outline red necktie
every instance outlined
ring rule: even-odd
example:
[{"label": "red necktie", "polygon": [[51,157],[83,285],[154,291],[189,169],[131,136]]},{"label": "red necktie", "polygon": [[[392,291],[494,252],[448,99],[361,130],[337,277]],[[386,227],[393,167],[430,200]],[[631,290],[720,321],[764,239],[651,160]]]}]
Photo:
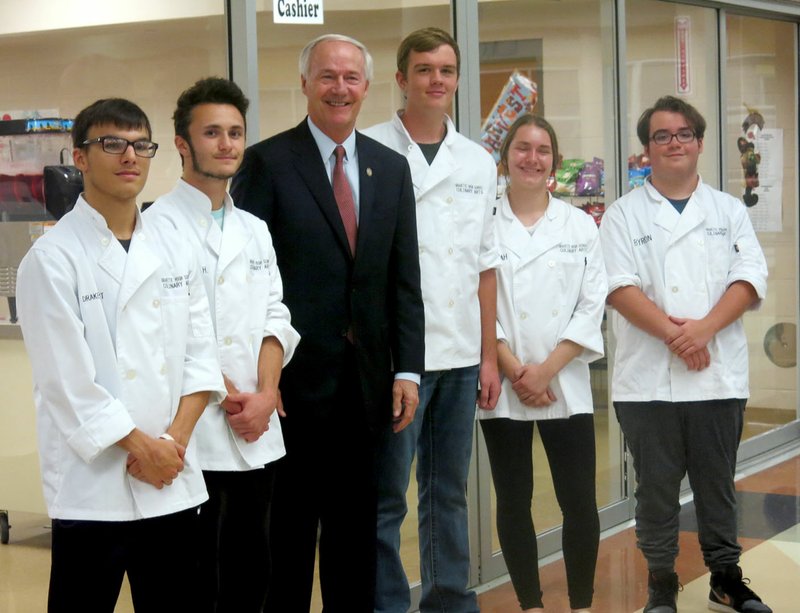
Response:
[{"label": "red necktie", "polygon": [[332,181],[333,191],[344,226],[352,255],[355,255],[357,229],[357,223],[353,196],[351,188],[344,171],[343,162],[345,151],[343,145],[337,145],[334,151],[336,158]]}]

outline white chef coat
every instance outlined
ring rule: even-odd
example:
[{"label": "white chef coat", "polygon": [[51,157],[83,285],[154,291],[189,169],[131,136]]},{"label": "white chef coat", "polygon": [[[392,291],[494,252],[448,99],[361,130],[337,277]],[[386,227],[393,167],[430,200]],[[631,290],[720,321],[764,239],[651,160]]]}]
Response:
[{"label": "white chef coat", "polygon": [[480,272],[498,267],[499,259],[493,230],[496,201],[496,166],[490,154],[479,145],[459,134],[450,118],[446,118],[447,134],[430,166],[420,148],[411,138],[400,119],[401,111],[389,121],[366,129],[364,133],[405,156],[409,164],[415,193],[422,291],[425,319],[425,371],[432,371],[464,367],[479,364],[481,344],[480,309],[477,293]]},{"label": "white chef coat", "polygon": [[115,444],[137,427],[154,438],[165,432],[173,421],[181,396],[205,390],[224,394],[206,296],[189,245],[143,222],[138,212],[128,254],[108,228],[105,219],[80,196],[74,209],[33,244],[18,270],[17,295],[22,329],[33,372],[39,447],[44,492],[50,517],[63,519],[123,521],[169,514],[199,505],[208,498],[192,440],[187,447],[184,471],[169,485],[160,490],[129,475],[126,470],[127,451]]},{"label": "white chef coat", "polygon": [[[604,214],[600,232],[611,292],[625,286],[636,286],[667,315],[696,319],[704,317],[718,302],[729,286],[736,281],[747,281],[754,288],[760,301],[766,294],[767,265],[745,207],[738,199],[707,186],[698,177],[698,184],[681,215],[648,181],[612,204]],[[747,341],[741,319],[717,333],[707,346],[711,357],[710,366],[702,371],[689,371],[683,360],[672,353],[664,342],[630,323],[616,311],[610,310],[611,320],[617,341],[612,387],[613,401],[698,401],[731,398],[747,398],[749,394]]]},{"label": "white chef coat", "polygon": [[[223,229],[213,220],[211,213],[212,203],[205,194],[181,179],[172,191],[158,199],[144,214],[148,221],[165,226],[164,230],[175,232],[189,240],[198,259],[210,305],[216,334],[221,370],[240,391],[251,392],[258,388],[258,358],[263,338],[274,336],[284,349],[284,365],[291,359],[300,337],[291,325],[289,311],[282,302],[282,285],[270,234],[264,221],[235,207],[228,193],[225,197]],[[215,397],[207,407],[195,432],[202,470],[239,471],[260,467],[285,455],[280,423],[277,412],[272,414],[267,431],[256,442],[248,443],[231,429],[224,411]]]},{"label": "white chef coat", "polygon": [[508,198],[503,196],[495,224],[502,261],[498,274],[498,338],[507,343],[512,353],[523,363],[541,364],[561,341],[570,340],[581,346],[584,352],[567,364],[552,380],[550,387],[557,399],[548,407],[528,407],[520,401],[509,379],[503,377],[502,392],[494,411],[478,411],[479,419],[503,418],[519,420],[563,419],[575,414],[594,412],[588,364],[602,357],[604,351],[601,327],[607,292],[607,282],[596,224],[590,216],[578,208],[552,197],[533,235],[522,224],[512,211]]}]

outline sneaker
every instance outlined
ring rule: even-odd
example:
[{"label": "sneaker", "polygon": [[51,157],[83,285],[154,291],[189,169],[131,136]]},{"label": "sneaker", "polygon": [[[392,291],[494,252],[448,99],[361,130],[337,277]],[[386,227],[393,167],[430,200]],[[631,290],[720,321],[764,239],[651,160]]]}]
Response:
[{"label": "sneaker", "polygon": [[772,609],[763,603],[759,597],[748,587],[750,580],[742,577],[742,569],[736,565],[729,565],[721,571],[712,573],[710,583],[710,591],[708,605],[709,610],[725,613],[772,613]]},{"label": "sneaker", "polygon": [[649,596],[647,604],[644,608],[643,613],[677,613],[677,607],[676,603],[678,590],[682,588],[679,583],[677,574],[670,570],[657,570],[649,572],[648,579],[648,592]]}]

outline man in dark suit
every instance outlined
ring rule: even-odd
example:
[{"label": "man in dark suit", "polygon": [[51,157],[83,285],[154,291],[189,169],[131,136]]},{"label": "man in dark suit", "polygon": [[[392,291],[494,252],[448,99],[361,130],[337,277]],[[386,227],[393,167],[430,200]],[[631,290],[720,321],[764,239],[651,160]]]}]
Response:
[{"label": "man in dark suit", "polygon": [[287,456],[278,463],[272,516],[273,575],[266,610],[289,613],[309,610],[317,532],[320,525],[320,577],[325,612],[372,612],[374,594],[376,512],[374,454],[378,430],[391,427],[398,432],[411,422],[417,405],[419,375],[424,367],[424,313],[421,297],[414,197],[409,168],[403,157],[355,131],[355,122],[371,78],[372,59],[362,43],[340,35],[326,35],[308,43],[300,56],[301,86],[308,100],[308,117],[294,128],[250,147],[231,190],[238,205],[264,219],[269,225],[284,285],[284,299],[302,339],[290,364],[284,371],[280,386],[285,414],[282,420]]}]

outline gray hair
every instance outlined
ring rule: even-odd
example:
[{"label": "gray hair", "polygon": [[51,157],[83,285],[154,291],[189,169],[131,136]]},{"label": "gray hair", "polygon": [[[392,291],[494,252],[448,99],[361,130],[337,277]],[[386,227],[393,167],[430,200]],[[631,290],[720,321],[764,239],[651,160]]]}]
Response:
[{"label": "gray hair", "polygon": [[309,76],[310,59],[314,48],[321,43],[335,41],[348,43],[353,45],[361,51],[364,61],[364,69],[366,80],[371,83],[373,75],[373,60],[371,55],[364,44],[353,38],[344,35],[336,34],[325,34],[314,39],[308,43],[303,49],[299,58],[299,68],[301,76],[307,80]]}]

